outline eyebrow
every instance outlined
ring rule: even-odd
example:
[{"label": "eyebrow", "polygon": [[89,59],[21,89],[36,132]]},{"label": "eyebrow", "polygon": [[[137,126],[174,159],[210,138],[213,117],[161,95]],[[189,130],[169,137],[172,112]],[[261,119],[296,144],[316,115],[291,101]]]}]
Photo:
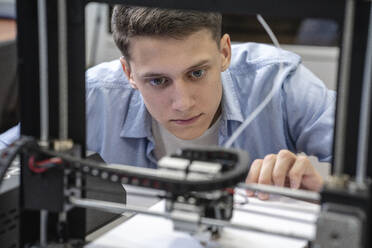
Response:
[{"label": "eyebrow", "polygon": [[[210,61],[208,60],[203,60],[189,67],[185,70],[186,72],[198,68],[202,66],[204,66],[210,63]],[[162,73],[157,73],[149,72],[139,76],[142,78],[150,78],[159,77],[163,77],[166,75]]]},{"label": "eyebrow", "polygon": [[209,64],[210,61],[208,60],[203,60],[201,61],[196,64],[191,66],[184,71],[190,71],[190,70],[198,68],[206,65]]}]

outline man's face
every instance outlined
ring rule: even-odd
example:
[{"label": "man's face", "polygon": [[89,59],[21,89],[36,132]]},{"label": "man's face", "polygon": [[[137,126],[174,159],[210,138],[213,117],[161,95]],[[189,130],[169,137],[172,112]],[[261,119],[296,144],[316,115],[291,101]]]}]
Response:
[{"label": "man's face", "polygon": [[229,35],[224,35],[218,47],[210,32],[206,30],[201,30],[181,39],[176,39],[167,37],[149,36],[143,36],[131,38],[130,43],[131,60],[128,62],[121,58],[122,65],[132,87],[140,91],[147,109],[152,116],[156,120],[175,136],[187,140],[198,138],[206,131],[219,115],[219,107],[222,96],[222,86],[220,73],[229,66],[231,51]]}]

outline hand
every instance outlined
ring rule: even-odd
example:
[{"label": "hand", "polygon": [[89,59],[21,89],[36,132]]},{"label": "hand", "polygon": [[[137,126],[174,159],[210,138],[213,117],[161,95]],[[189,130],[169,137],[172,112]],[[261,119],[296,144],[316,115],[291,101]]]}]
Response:
[{"label": "hand", "polygon": [[[277,154],[269,154],[263,159],[256,159],[252,164],[250,170],[246,179],[246,183],[255,183],[272,185],[273,184],[277,186],[288,186],[291,188],[298,189],[300,188],[315,191],[319,191],[323,184],[323,180],[319,173],[315,169],[306,155],[297,155],[287,150],[282,150]],[[265,193],[258,193],[258,197],[262,200],[267,200],[270,196]],[[255,192],[247,191],[248,196],[253,196]]]}]

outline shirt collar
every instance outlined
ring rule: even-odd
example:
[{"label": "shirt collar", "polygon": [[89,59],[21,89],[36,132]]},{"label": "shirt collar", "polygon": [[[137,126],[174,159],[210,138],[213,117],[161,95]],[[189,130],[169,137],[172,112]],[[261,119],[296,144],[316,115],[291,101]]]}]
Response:
[{"label": "shirt collar", "polygon": [[243,117],[240,105],[238,101],[238,99],[239,99],[234,86],[229,69],[227,69],[227,70],[221,73],[221,78],[223,87],[222,106],[222,116],[224,120],[243,122]]},{"label": "shirt collar", "polygon": [[130,100],[127,113],[123,113],[125,116],[121,132],[120,133],[120,137],[125,138],[141,138],[148,137],[152,136],[151,131],[151,121],[152,117],[148,112],[145,105],[141,95],[136,89]]},{"label": "shirt collar", "polygon": [[[132,96],[132,98],[129,102],[128,111],[124,120],[122,129],[120,133],[120,137],[125,138],[139,138],[152,137],[151,128],[151,123],[152,117],[148,112],[145,105],[141,95],[137,89]],[[227,124],[225,121],[232,121],[243,122],[243,117],[239,102],[238,101],[238,97],[232,81],[231,75],[229,69],[221,73],[221,78],[223,87],[222,106],[222,115],[221,122]],[[226,129],[226,127],[222,129]]]}]

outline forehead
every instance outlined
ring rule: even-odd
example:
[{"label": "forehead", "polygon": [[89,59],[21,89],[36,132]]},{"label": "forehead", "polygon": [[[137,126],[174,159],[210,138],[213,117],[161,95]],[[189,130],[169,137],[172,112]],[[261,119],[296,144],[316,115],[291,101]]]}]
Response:
[{"label": "forehead", "polygon": [[214,60],[219,53],[219,50],[216,42],[213,38],[211,32],[203,29],[181,38],[176,38],[161,36],[137,36],[130,39],[130,51],[131,57],[130,62],[131,66],[135,66],[137,71],[150,70],[161,70],[165,67],[169,67],[180,68],[190,66],[194,63],[196,63],[201,60]]},{"label": "forehead", "polygon": [[176,41],[187,41],[193,39],[204,39],[209,41],[210,42],[215,42],[215,44],[219,45],[216,41],[211,30],[205,28],[201,28],[201,29],[192,32],[178,33],[168,33],[155,35],[137,35],[130,37],[128,37],[128,42],[130,47],[137,43],[141,40],[145,40],[160,41],[166,42],[171,41],[169,42]]}]

